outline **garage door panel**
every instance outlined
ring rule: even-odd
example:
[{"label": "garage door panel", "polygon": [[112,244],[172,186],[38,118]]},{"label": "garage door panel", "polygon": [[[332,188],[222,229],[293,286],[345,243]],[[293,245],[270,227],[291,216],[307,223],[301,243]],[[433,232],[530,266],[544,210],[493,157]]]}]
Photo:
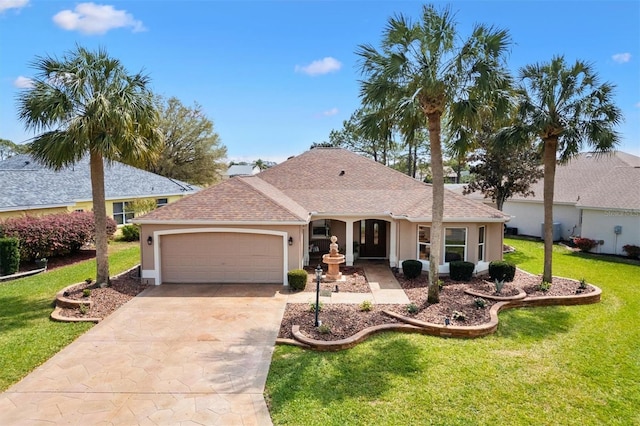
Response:
[{"label": "garage door panel", "polygon": [[174,234],[161,236],[161,265],[163,282],[182,282],[187,283],[210,282],[232,283],[247,282],[282,283],[283,277],[283,254],[282,237],[273,235],[234,233],[214,233]]}]

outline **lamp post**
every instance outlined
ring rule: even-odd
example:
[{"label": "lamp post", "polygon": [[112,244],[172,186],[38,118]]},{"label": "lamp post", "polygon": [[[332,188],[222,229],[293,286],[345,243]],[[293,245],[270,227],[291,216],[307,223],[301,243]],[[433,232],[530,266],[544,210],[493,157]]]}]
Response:
[{"label": "lamp post", "polygon": [[320,286],[320,282],[322,278],[323,271],[320,265],[318,265],[315,270],[317,287],[316,285],[316,293],[315,316],[315,327],[319,327],[320,323],[319,322],[319,300]]}]

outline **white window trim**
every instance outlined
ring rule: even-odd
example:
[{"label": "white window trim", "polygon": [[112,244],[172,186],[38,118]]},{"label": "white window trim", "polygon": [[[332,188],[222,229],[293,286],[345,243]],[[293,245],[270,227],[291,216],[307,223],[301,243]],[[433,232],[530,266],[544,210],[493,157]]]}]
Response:
[{"label": "white window trim", "polygon": [[[483,229],[483,240],[482,242],[478,241],[478,262],[484,262],[486,258],[486,247],[487,233],[486,226],[483,225],[478,227],[478,240],[480,235],[479,233],[480,229]],[[480,252],[479,247],[482,246],[482,256],[480,256]]]},{"label": "white window trim", "polygon": [[[468,249],[468,227],[445,227],[444,229],[442,241],[443,245],[443,256],[445,259],[445,264],[449,263],[451,262],[446,262],[446,247],[463,247],[464,251],[463,261],[467,261]],[[446,240],[446,231],[449,229],[465,229],[465,238],[464,245],[447,245]]]},{"label": "white window trim", "polygon": [[429,243],[424,243],[420,242],[420,228],[428,228],[429,230],[429,236],[430,234],[431,225],[418,225],[416,232],[416,240],[417,244],[416,249],[416,259],[428,261],[430,259],[420,259],[420,250],[421,246],[428,246],[430,251],[431,246],[430,237],[429,239]]},{"label": "white window trim", "polygon": [[[112,217],[117,224],[116,216],[122,216],[122,223],[117,226],[122,226],[127,224],[127,220],[126,215],[129,214],[133,214],[134,218],[135,214],[133,210],[127,210],[126,207],[129,202],[130,204],[130,201],[118,201],[112,203],[112,208],[113,210]],[[118,204],[122,204],[122,212],[115,213],[115,205]]]}]

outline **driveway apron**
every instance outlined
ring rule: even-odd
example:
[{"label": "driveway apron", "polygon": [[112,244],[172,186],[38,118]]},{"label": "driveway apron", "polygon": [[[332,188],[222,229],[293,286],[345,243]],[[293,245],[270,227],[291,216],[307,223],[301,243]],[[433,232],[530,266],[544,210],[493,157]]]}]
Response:
[{"label": "driveway apron", "polygon": [[196,425],[269,425],[271,421],[263,396],[264,389],[275,341],[287,299],[281,285],[201,284],[167,284],[148,289],[130,301],[57,354],[22,380],[0,395],[0,424],[13,425],[67,424],[72,425]]}]

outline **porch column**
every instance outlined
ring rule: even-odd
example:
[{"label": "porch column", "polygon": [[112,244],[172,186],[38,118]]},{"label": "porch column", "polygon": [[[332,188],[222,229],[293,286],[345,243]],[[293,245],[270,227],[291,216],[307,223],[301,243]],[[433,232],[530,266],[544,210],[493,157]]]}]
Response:
[{"label": "porch column", "polygon": [[308,267],[309,263],[309,224],[306,225],[302,227],[303,237],[303,265]]},{"label": "porch column", "polygon": [[389,257],[389,261],[390,267],[394,267],[398,266],[397,239],[397,228],[398,224],[394,219],[390,223],[390,236]]},{"label": "porch column", "polygon": [[346,257],[346,266],[353,266],[354,259],[353,246],[353,226],[354,220],[346,220],[346,239],[345,243],[346,247],[345,253]]}]

